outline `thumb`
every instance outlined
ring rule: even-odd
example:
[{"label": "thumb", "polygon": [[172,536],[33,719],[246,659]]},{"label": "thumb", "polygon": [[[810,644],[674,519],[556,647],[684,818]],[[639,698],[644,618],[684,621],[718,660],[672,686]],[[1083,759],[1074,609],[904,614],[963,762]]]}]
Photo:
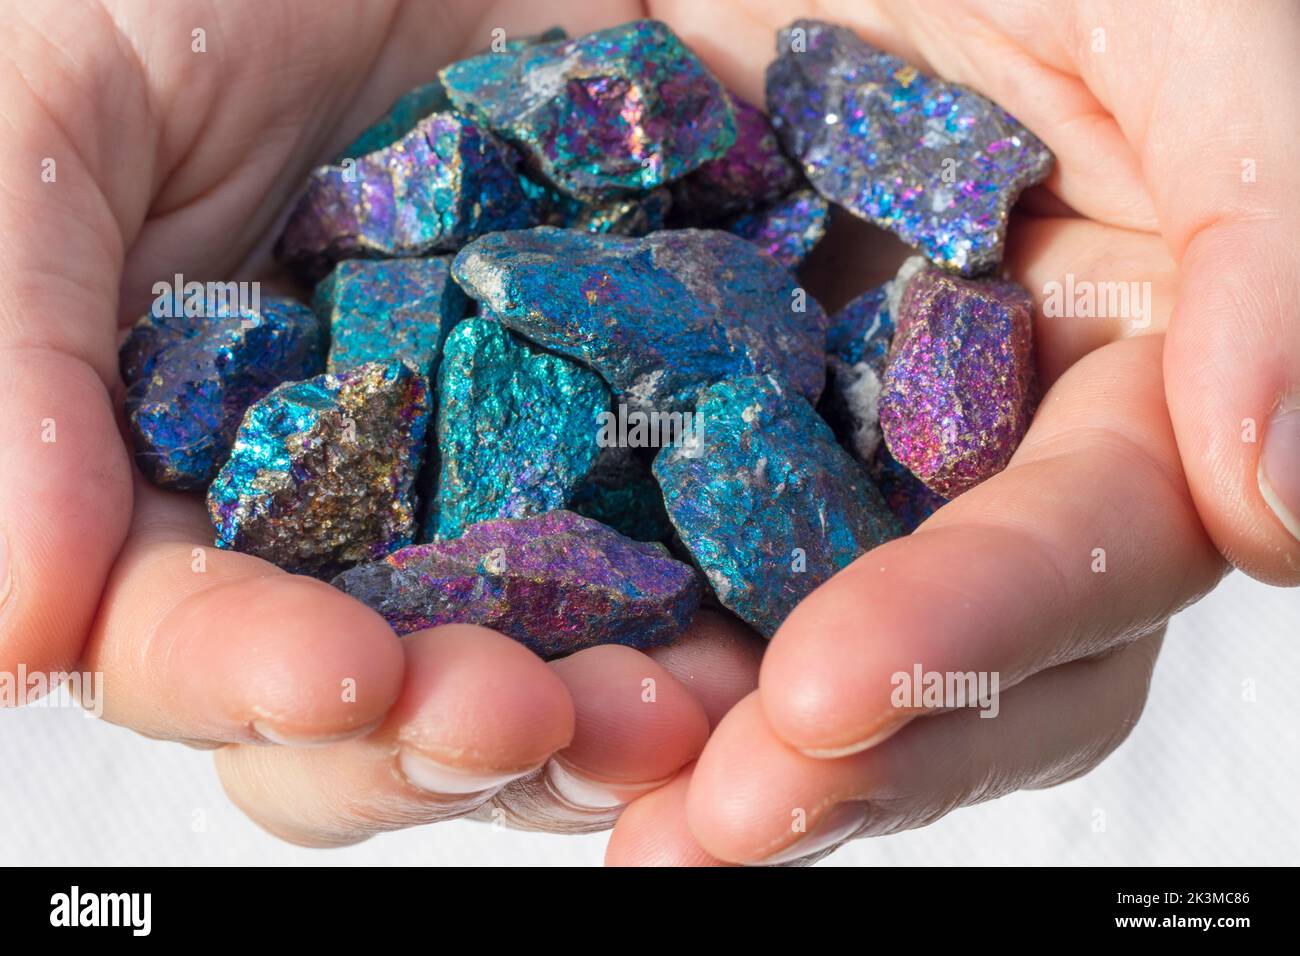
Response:
[{"label": "thumb", "polygon": [[14,55],[0,68],[0,233],[7,241],[0,263],[0,676],[7,676],[20,704],[38,684],[21,682],[15,675],[61,673],[76,663],[112,562],[126,534],[132,504],[130,463],[116,423],[111,395],[116,378],[116,311],[123,247],[118,218],[99,185],[95,165],[117,164],[117,177],[130,168],[114,143],[145,141],[127,98],[119,98],[113,113],[113,136],[96,134],[102,112],[88,102],[87,89],[98,98],[122,94],[116,75],[87,75],[103,65],[103,57],[35,50],[43,69],[21,71],[17,63],[39,43],[31,31],[11,25],[3,31]]},{"label": "thumb", "polygon": [[1168,135],[1151,134],[1176,150],[1151,167],[1153,181],[1163,184],[1156,204],[1177,250],[1181,245],[1180,288],[1167,333],[1165,359],[1167,398],[1186,475],[1204,525],[1221,552],[1234,564],[1263,581],[1281,585],[1300,585],[1300,182],[1294,158],[1300,154],[1300,123],[1290,98],[1259,95],[1267,87],[1293,88],[1300,83],[1300,21],[1279,6],[1263,4],[1241,8],[1228,25],[1237,39],[1221,38],[1251,52],[1246,58],[1207,54],[1216,75],[1207,77],[1215,96],[1171,96],[1156,109],[1172,125]]}]

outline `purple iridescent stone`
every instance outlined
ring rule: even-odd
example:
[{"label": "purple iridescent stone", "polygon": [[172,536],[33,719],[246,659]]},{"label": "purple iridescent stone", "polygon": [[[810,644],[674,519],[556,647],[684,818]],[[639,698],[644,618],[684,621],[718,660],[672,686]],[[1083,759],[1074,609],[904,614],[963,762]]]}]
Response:
[{"label": "purple iridescent stone", "polygon": [[547,658],[599,644],[620,644],[644,648],[671,642],[687,628],[698,606],[703,588],[694,569],[671,558],[663,545],[631,541],[596,521],[565,511],[555,511],[540,516],[479,522],[455,540],[407,547],[377,562],[359,566],[336,577],[334,585],[381,613],[399,635],[448,623],[471,623],[497,629]]}]

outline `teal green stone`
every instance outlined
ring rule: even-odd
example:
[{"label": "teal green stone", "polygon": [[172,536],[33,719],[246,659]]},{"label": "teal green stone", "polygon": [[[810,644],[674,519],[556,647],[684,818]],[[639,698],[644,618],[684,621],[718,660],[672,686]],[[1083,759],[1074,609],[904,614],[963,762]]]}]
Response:
[{"label": "teal green stone", "polygon": [[489,519],[526,517],[564,508],[578,482],[588,473],[598,453],[599,413],[609,410],[610,394],[597,374],[563,357],[533,350],[493,320],[469,319],[454,327],[446,342],[438,382],[436,430],[438,480],[424,526],[424,540],[457,539],[469,525]]},{"label": "teal green stone", "polygon": [[519,148],[538,177],[569,195],[591,199],[651,190],[678,178],[725,153],[736,139],[736,124],[730,99],[715,77],[664,23],[652,20],[637,20],[570,40],[540,44],[517,51],[483,54],[446,67],[439,75],[455,107]]},{"label": "teal green stone", "polygon": [[450,258],[375,260],[343,260],[315,289],[314,309],[332,332],[327,371],[334,372],[372,362],[404,360],[433,380],[445,338],[455,324],[465,316],[470,301],[449,276]]}]

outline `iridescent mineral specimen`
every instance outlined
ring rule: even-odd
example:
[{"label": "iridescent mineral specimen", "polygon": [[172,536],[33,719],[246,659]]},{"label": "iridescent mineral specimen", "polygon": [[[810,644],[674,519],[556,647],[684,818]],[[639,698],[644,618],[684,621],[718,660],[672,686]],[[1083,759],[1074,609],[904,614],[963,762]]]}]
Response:
[{"label": "iridescent mineral specimen", "polygon": [[968,88],[926,76],[899,59],[874,49],[845,27],[801,19],[778,34],[778,57],[767,70],[767,101],[773,124],[788,152],[802,162],[805,174],[822,195],[899,236],[940,266],[970,276],[993,270],[1001,260],[1007,215],[1020,191],[1048,176],[1052,154],[1038,138],[998,106]]},{"label": "iridescent mineral specimen", "polygon": [[798,169],[784,154],[768,119],[759,109],[732,96],[732,102],[736,125],[736,140],[719,159],[712,160],[673,184],[674,203],[685,213],[677,224],[688,226],[717,226],[730,217],[759,208],[772,205],[797,188],[802,179]]},{"label": "iridescent mineral specimen", "polygon": [[175,300],[165,314],[148,313],[135,324],[120,351],[120,369],[126,388],[125,411],[139,468],[155,485],[180,490],[204,489],[226,458],[245,410],[282,382],[315,375],[323,368],[325,339],[318,321],[308,308],[292,300],[267,297],[257,309],[244,310],[233,304],[218,301],[213,307],[187,309],[184,300]]},{"label": "iridescent mineral specimen", "polygon": [[901,529],[864,470],[835,441],[830,429],[803,399],[766,375],[717,383],[702,392],[696,408],[703,421],[700,445],[663,448],[653,466],[662,489],[669,516],[687,549],[707,577],[719,601],[764,635],[771,637],[794,606],[812,590],[869,549],[899,534]]},{"label": "iridescent mineral specimen", "polygon": [[651,473],[649,461],[636,449],[617,446],[602,447],[588,474],[579,482],[570,498],[569,508],[579,514],[599,521],[626,536],[639,541],[663,541],[668,539],[672,532],[658,484]]},{"label": "iridescent mineral specimen", "polygon": [[885,441],[893,456],[934,492],[949,500],[1004,468],[1027,429],[1035,404],[1032,346],[1032,301],[1027,291],[1013,282],[998,280],[964,280],[928,267],[908,277],[894,319],[896,327],[880,400],[880,418]]},{"label": "iridescent mineral specimen", "polygon": [[420,121],[432,113],[449,111],[452,107],[441,82],[436,79],[411,90],[399,98],[381,119],[365,130],[341,152],[336,163],[348,158],[356,158],[392,145],[407,135]]},{"label": "iridescent mineral specimen", "polygon": [[590,200],[659,187],[724,154],[736,137],[735,121],[729,98],[717,81],[664,23],[642,19],[567,41],[542,44],[512,52],[484,54],[446,67],[439,75],[454,105],[522,150],[536,174],[569,195]]},{"label": "iridescent mineral specimen", "polygon": [[422,537],[427,540],[458,538],[469,525],[488,519],[526,517],[562,508],[597,456],[598,416],[609,408],[610,394],[597,374],[561,356],[535,352],[493,321],[471,318],[457,325],[448,338],[438,383],[437,438],[439,478]]},{"label": "iridescent mineral specimen", "polygon": [[415,528],[413,483],[421,461],[430,407],[429,391],[423,375],[404,363],[370,363],[337,375],[329,374],[279,387],[247,411],[230,456],[208,491],[208,508],[217,532],[216,546],[257,555],[290,571],[329,576],[357,562],[376,559],[411,542]]},{"label": "iridescent mineral specimen", "polygon": [[755,244],[787,269],[796,270],[825,235],[829,217],[829,203],[812,190],[800,190],[764,209],[739,216],[726,225],[727,230]]},{"label": "iridescent mineral specimen", "polygon": [[898,518],[905,533],[910,534],[922,523],[945,504],[947,500],[929,489],[889,453],[887,448],[881,446],[872,465],[871,474],[881,494],[892,511]]},{"label": "iridescent mineral specimen", "polygon": [[332,583],[382,614],[398,634],[449,623],[472,623],[500,630],[547,659],[598,644],[614,643],[644,648],[669,643],[684,631],[694,616],[702,592],[698,577],[691,568],[671,558],[661,545],[633,542],[595,521],[564,510],[530,518],[487,521],[470,527],[458,540],[407,547],[376,563],[359,566],[338,576]]},{"label": "iridescent mineral specimen", "polygon": [[887,357],[894,331],[888,307],[892,282],[888,282],[859,296],[830,318],[827,340],[829,382],[820,410],[840,440],[860,462],[867,464],[873,460],[881,441],[879,422],[879,398],[883,383]]},{"label": "iridescent mineral specimen", "polygon": [[457,249],[473,237],[496,230],[520,228],[532,224],[536,212],[521,188],[516,159],[505,145],[469,119],[449,113],[436,113],[420,120],[408,134],[389,146],[343,163],[321,167],[311,174],[304,194],[298,201],[276,246],[276,257],[305,278],[315,281],[326,274],[334,262],[345,259],[410,257]]},{"label": "iridescent mineral specimen", "polygon": [[782,267],[750,243],[726,232],[705,230],[665,230],[640,239],[591,235],[543,226],[530,230],[496,233],[472,242],[454,259],[454,278],[508,327],[544,347],[572,357],[597,370],[627,406],[669,412],[690,409],[700,387],[724,378],[771,372],[813,402],[824,383],[825,314]]},{"label": "iridescent mineral specimen", "polygon": [[421,259],[343,260],[315,287],[314,306],[316,313],[332,332],[327,371],[337,372],[371,362],[406,361],[430,378],[435,374],[443,342],[453,326],[464,317],[469,304],[464,292],[449,278],[450,257]]},{"label": "iridescent mineral specimen", "polygon": [[877,286],[858,296],[829,318],[827,334],[827,352],[852,366],[865,361],[879,374],[883,374],[895,327],[888,307],[893,281]]},{"label": "iridescent mineral specimen", "polygon": [[[440,80],[436,79],[409,91],[394,102],[386,114],[365,130],[341,153],[336,163],[346,158],[355,158],[391,145],[399,140],[412,130],[420,120],[433,113],[451,111],[452,105]],[[517,51],[534,44],[565,39],[567,35],[562,28],[554,27],[540,34],[516,39],[507,39],[502,42],[502,51]]]}]

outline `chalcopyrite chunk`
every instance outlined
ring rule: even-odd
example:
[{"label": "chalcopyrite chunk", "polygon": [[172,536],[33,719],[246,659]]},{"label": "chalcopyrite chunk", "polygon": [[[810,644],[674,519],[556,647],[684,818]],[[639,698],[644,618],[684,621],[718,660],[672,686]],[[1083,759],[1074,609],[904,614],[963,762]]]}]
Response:
[{"label": "chalcopyrite chunk", "polygon": [[120,370],[126,387],[125,410],[139,468],[154,484],[183,491],[206,487],[226,458],[246,408],[283,382],[315,375],[323,368],[325,339],[312,310],[292,300],[267,297],[256,310],[218,304],[212,309],[194,307],[188,316],[184,300],[171,301],[171,308],[151,311],[134,325],[120,352]]},{"label": "chalcopyrite chunk", "polygon": [[632,191],[647,191],[677,178],[722,155],[736,138],[735,122],[730,101],[720,84],[667,26],[657,21],[639,20],[566,41],[542,44],[513,52],[483,54],[446,67],[440,76],[454,105],[522,150],[537,174],[569,195],[593,200]]},{"label": "chalcopyrite chunk", "polygon": [[767,637],[771,637],[795,605],[808,593],[867,550],[900,534],[900,527],[862,467],[837,444],[829,428],[802,398],[764,375],[713,384],[701,394],[696,410],[704,421],[699,446],[670,446],[660,452],[653,469],[663,491],[667,510],[680,538],[708,579],[719,601]]},{"label": "chalcopyrite chunk", "polygon": [[1048,176],[1053,155],[1038,138],[993,102],[963,86],[945,83],[869,46],[847,28],[801,19],[779,33],[777,59],[768,67],[766,83],[769,113],[787,151],[802,162],[805,174],[824,197],[895,233],[940,266],[970,276],[993,270],[1001,260],[1007,215],[1020,191]]},{"label": "chalcopyrite chunk", "polygon": [[456,257],[452,268],[455,279],[507,326],[544,347],[572,357],[595,369],[630,408],[668,412],[690,409],[700,387],[725,378],[770,372],[814,402],[824,383],[825,314],[784,269],[749,242],[723,231],[670,229],[639,239],[592,235],[542,226],[532,230],[496,233],[472,242]]},{"label": "chalcopyrite chunk", "polygon": [[949,500],[1003,469],[1028,428],[1035,404],[1032,346],[1032,301],[1027,291],[1013,282],[998,280],[964,280],[928,267],[908,278],[894,318],[897,327],[886,371],[879,409],[884,439],[894,457],[937,494]]},{"label": "chalcopyrite chunk", "polygon": [[[420,120],[433,113],[451,111],[452,105],[440,80],[435,80],[414,88],[395,101],[386,114],[360,134],[341,154],[337,162],[345,158],[355,158],[388,146],[399,140],[412,130]],[[560,40],[566,37],[565,31],[557,26],[537,35],[503,41],[505,50],[518,50],[537,43]]]},{"label": "chalcopyrite chunk", "polygon": [[610,394],[597,374],[563,357],[537,352],[517,340],[497,322],[471,318],[459,324],[449,336],[438,381],[437,442],[440,476],[423,534],[425,540],[457,538],[470,525],[488,519],[525,517],[562,508],[597,456],[598,416],[609,408]]},{"label": "chalcopyrite chunk", "polygon": [[360,561],[373,560],[411,542],[415,526],[413,483],[422,458],[430,405],[429,390],[423,375],[401,362],[388,364],[371,363],[337,375],[327,374],[281,386],[247,410],[229,459],[208,491],[208,508],[217,532],[216,546],[258,555],[290,571],[328,576]]},{"label": "chalcopyrite chunk", "polygon": [[879,422],[879,397],[882,389],[887,357],[895,328],[889,313],[889,293],[893,283],[888,282],[859,296],[830,318],[827,341],[829,380],[821,411],[840,440],[860,462],[866,464],[873,460],[881,441]]},{"label": "chalcopyrite chunk", "polygon": [[812,190],[800,190],[765,209],[739,216],[726,226],[729,231],[755,244],[787,269],[793,270],[799,267],[807,256],[826,234],[829,217],[829,203]]},{"label": "chalcopyrite chunk", "polygon": [[299,199],[278,242],[275,253],[280,260],[309,280],[319,280],[338,259],[413,257],[439,251],[452,251],[479,234],[531,225],[535,212],[520,186],[515,157],[503,143],[467,118],[449,112],[433,114],[419,121],[409,133],[387,147],[343,163],[321,167],[310,175],[304,195]]},{"label": "chalcopyrite chunk", "polygon": [[639,541],[666,541],[672,532],[658,484],[651,473],[649,462],[636,449],[617,446],[608,446],[601,449],[590,470],[575,488],[570,500],[570,510],[599,521],[626,536]]},{"label": "chalcopyrite chunk", "polygon": [[386,114],[365,130],[343,150],[336,162],[349,158],[356,158],[392,145],[403,138],[423,119],[433,113],[450,111],[452,107],[441,82],[436,79],[411,90],[395,101]]},{"label": "chalcopyrite chunk", "polygon": [[703,165],[672,185],[676,205],[683,213],[680,225],[715,226],[732,216],[775,203],[798,186],[802,179],[799,170],[782,151],[776,135],[766,116],[755,107],[732,96],[732,102],[736,124],[736,141],[722,156]]},{"label": "chalcopyrite chunk", "polygon": [[433,379],[444,341],[453,326],[465,316],[469,302],[462,290],[450,279],[450,257],[422,259],[343,260],[315,287],[314,306],[316,313],[332,332],[327,371],[337,372],[371,362],[405,361]]},{"label": "chalcopyrite chunk", "polygon": [[472,623],[500,630],[546,658],[601,644],[622,644],[644,648],[671,642],[688,627],[700,602],[701,584],[693,569],[671,558],[661,545],[633,542],[595,521],[564,510],[528,518],[492,520],[474,525],[455,541],[418,545],[402,549],[377,562],[357,567],[338,576],[332,583],[382,614],[398,634],[449,623]]},{"label": "chalcopyrite chunk", "polygon": [[904,532],[910,534],[948,501],[929,489],[891,455],[886,447],[881,446],[878,450],[871,469],[872,477],[885,500],[902,525]]}]

